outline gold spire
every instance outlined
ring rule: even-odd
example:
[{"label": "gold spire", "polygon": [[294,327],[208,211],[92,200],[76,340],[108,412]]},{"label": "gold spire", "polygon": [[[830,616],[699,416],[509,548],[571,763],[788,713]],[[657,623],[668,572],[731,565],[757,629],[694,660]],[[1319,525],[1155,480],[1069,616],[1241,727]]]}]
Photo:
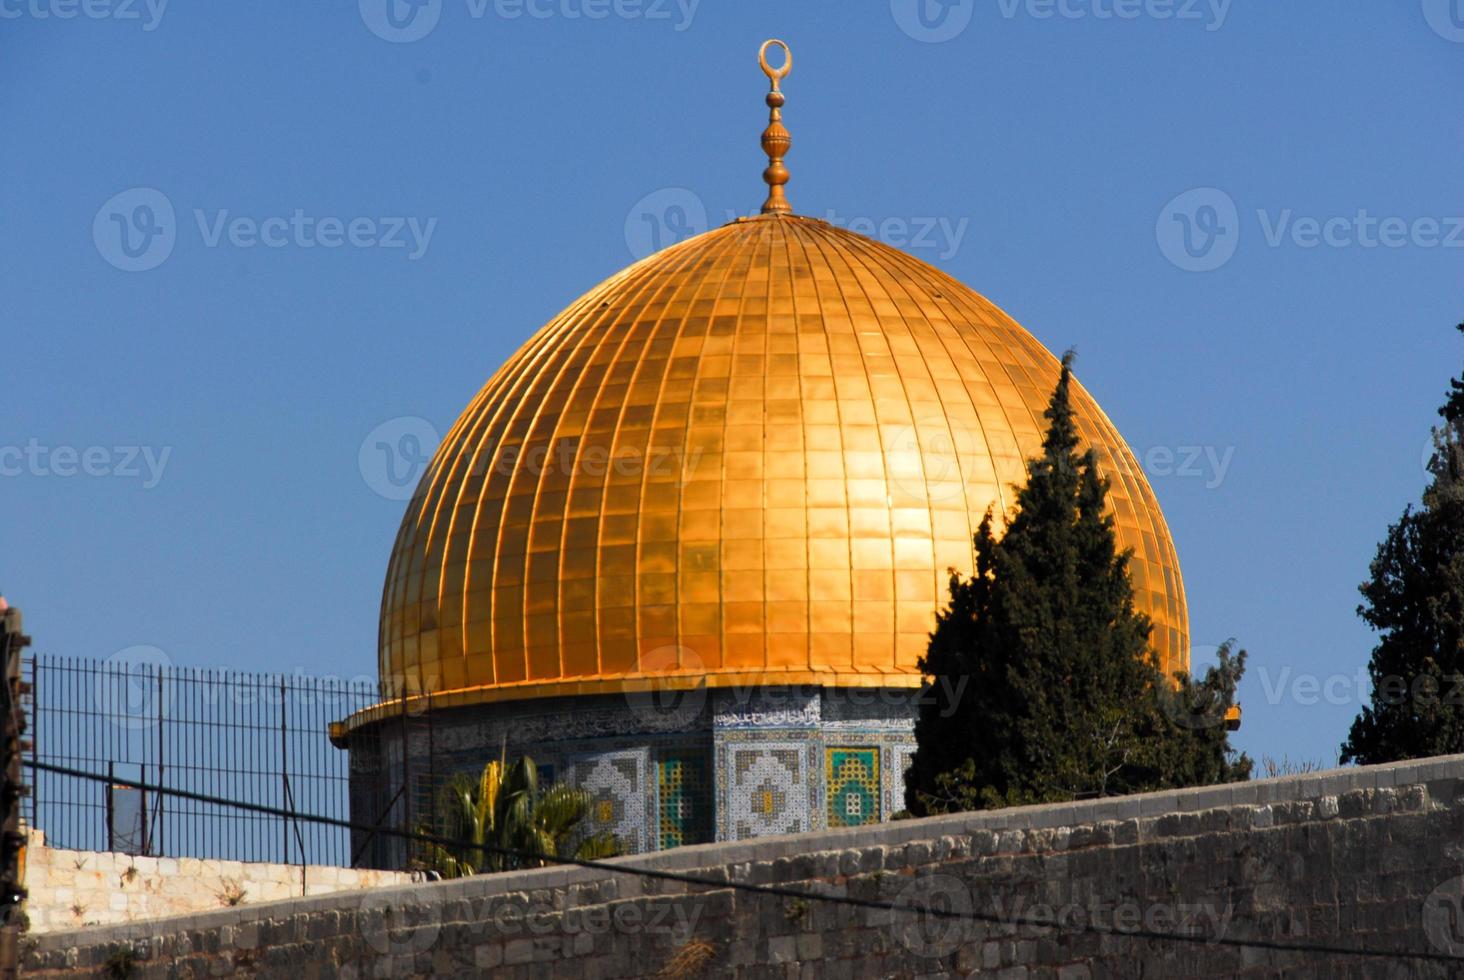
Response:
[{"label": "gold spire", "polygon": [[[792,61],[791,51],[786,43],[777,39],[771,39],[763,43],[759,53],[760,66],[771,82],[771,90],[765,100],[770,109],[769,125],[762,134],[761,144],[769,159],[769,164],[762,177],[769,187],[769,194],[761,209],[762,214],[789,214],[793,211],[782,189],[789,179],[789,172],[782,161],[791,146],[791,136],[782,124],[781,108],[786,102],[780,90],[780,81],[791,71]],[[775,45],[781,47],[786,58],[781,68],[772,68],[767,59],[768,48]]]}]

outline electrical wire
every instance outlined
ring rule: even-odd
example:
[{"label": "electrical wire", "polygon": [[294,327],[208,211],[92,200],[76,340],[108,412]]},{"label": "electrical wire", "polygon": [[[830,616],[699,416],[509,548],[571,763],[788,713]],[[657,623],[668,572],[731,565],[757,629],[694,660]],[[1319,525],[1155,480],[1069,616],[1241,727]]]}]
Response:
[{"label": "electrical wire", "polygon": [[1074,923],[1020,914],[1009,915],[899,903],[807,891],[778,885],[764,885],[592,860],[570,858],[454,839],[424,832],[381,827],[236,800],[122,778],[117,778],[35,760],[25,760],[24,765],[34,770],[179,797],[201,803],[230,807],[289,820],[300,820],[363,833],[375,833],[442,846],[498,854],[518,860],[570,866],[720,890],[733,890],[773,897],[837,904],[882,912],[927,915],[936,918],[973,921],[1006,926],[1017,925],[1121,936],[1155,941],[1265,949],[1274,951],[1459,963],[1464,957],[1429,951],[1387,951],[1323,943],[1305,943],[1281,939],[1246,939],[1114,926],[1088,921]]}]

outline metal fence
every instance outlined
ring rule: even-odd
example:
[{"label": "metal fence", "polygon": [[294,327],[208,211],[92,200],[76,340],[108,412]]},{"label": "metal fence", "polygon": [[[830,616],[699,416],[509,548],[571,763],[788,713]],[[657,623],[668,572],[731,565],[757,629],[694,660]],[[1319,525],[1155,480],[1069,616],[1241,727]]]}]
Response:
[{"label": "metal fence", "polygon": [[350,818],[349,757],[329,742],[327,725],[380,700],[375,683],[198,669],[141,661],[104,661],[39,655],[29,658],[31,736],[35,761],[109,776],[107,784],[34,769],[27,815],[30,825],[43,831],[50,846],[73,849],[265,862],[351,866],[354,862],[348,831],[311,822],[270,816],[113,784],[114,778],[344,820]]},{"label": "metal fence", "polygon": [[[384,691],[382,701],[396,701],[397,709],[386,712],[376,724],[358,728],[349,735],[351,775],[351,809],[357,823],[375,828],[444,833],[447,829],[438,822],[437,803],[443,782],[460,761],[442,750],[436,739],[436,714],[430,694],[407,701],[393,692]],[[409,868],[425,856],[425,848],[418,842],[373,830],[352,833],[351,865],[391,869]],[[471,752],[471,770],[476,772],[483,760],[480,752]]]}]

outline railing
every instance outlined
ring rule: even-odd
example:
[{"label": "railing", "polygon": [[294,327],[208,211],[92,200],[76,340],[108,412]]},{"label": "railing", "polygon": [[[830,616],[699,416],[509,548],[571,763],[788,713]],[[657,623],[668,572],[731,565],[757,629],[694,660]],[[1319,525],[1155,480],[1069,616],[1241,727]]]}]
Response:
[{"label": "railing", "polygon": [[[328,724],[380,700],[375,683],[189,668],[141,659],[103,661],[39,655],[27,660],[31,686],[30,731],[35,761],[163,787],[345,820],[351,818],[348,756],[328,741]],[[228,807],[35,770],[26,814],[31,827],[42,830],[50,847],[248,861],[349,866],[354,863],[348,832],[304,821],[258,815]]]}]

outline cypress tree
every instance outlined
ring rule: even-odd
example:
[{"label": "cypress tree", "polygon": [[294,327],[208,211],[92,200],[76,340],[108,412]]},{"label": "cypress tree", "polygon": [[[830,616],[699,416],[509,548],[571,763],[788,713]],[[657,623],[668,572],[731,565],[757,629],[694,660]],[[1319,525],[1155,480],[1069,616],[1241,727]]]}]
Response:
[{"label": "cypress tree", "polygon": [[951,577],[949,605],[941,611],[920,669],[935,679],[916,723],[917,748],[906,781],[906,807],[917,814],[1117,794],[1161,787],[1247,778],[1250,762],[1231,753],[1223,723],[1245,661],[1227,645],[1203,681],[1164,679],[1148,643],[1152,623],[1134,607],[1128,552],[1119,552],[1106,502],[1108,489],[1092,449],[1081,451],[1070,398],[1072,352],[1068,353],[1045,417],[1048,423],[1041,454],[1027,462],[1027,477],[1003,536],[997,541],[989,511],[974,538],[976,568],[972,578]]},{"label": "cypress tree", "polygon": [[1368,764],[1435,755],[1464,752],[1464,474],[1461,470],[1461,445],[1464,440],[1464,378],[1454,379],[1439,414],[1445,422],[1434,430],[1434,449],[1428,466],[1430,480],[1418,509],[1408,504],[1398,522],[1390,526],[1370,566],[1370,578],[1360,586],[1359,616],[1380,635],[1369,662],[1372,691],[1369,704],[1363,707],[1341,749],[1341,761]]}]

